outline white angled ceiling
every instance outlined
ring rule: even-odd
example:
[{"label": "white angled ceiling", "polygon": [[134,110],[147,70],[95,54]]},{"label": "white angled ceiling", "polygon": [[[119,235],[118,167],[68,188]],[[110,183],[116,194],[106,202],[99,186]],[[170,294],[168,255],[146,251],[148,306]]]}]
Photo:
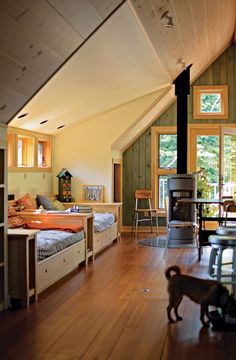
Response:
[{"label": "white angled ceiling", "polygon": [[[78,122],[84,121],[116,107],[150,93],[163,90],[170,86],[181,70],[176,64],[181,57],[186,65],[193,64],[191,68],[191,79],[195,78],[207,66],[232,42],[234,36],[236,5],[235,0],[132,0],[123,2],[108,0],[36,0],[0,0],[0,33],[1,37],[0,48],[0,68],[2,73],[0,77],[0,120],[5,123],[15,115],[10,125],[47,133],[56,134],[59,125],[71,126]],[[37,90],[83,42],[87,37],[88,39],[46,84],[33,96]],[[165,27],[161,17],[166,10],[172,16],[174,28]],[[22,113],[29,113],[25,118],[18,118]],[[49,121],[43,125],[39,123],[45,120]],[[121,4],[117,11],[113,10]],[[104,22],[107,16],[113,14]],[[23,106],[30,99],[28,104]]]}]

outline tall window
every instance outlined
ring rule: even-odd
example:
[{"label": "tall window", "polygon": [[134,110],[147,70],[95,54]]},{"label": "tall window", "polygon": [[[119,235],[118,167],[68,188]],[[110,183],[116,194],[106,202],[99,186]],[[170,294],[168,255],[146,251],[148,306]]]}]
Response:
[{"label": "tall window", "polygon": [[154,191],[156,202],[155,206],[156,206],[160,209],[165,209],[165,198],[167,194],[167,181],[168,175],[172,174],[176,172],[177,160],[177,142],[176,127],[165,127],[157,128],[152,128],[152,142],[155,149],[155,155],[153,160],[155,177],[152,180],[152,187]]}]

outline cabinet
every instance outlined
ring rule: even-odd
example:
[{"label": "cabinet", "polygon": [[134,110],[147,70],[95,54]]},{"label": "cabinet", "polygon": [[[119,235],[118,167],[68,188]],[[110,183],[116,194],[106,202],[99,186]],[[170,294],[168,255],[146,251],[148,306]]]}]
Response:
[{"label": "cabinet", "polygon": [[8,290],[11,304],[13,308],[15,304],[25,307],[29,306],[30,301],[37,301],[36,270],[36,237],[39,230],[15,229],[9,229],[8,232]]},{"label": "cabinet", "polygon": [[7,165],[6,161],[7,157],[7,142],[6,127],[0,124],[0,311],[7,308],[7,233],[7,188]]}]

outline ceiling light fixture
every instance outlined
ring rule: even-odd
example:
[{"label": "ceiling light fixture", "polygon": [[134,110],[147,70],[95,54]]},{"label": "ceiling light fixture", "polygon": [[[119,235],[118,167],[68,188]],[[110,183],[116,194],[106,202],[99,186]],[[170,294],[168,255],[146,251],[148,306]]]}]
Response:
[{"label": "ceiling light fixture", "polygon": [[169,11],[165,11],[162,15],[161,17],[161,21],[163,22],[165,27],[172,28],[174,27],[173,20],[172,16],[170,16],[170,12]]},{"label": "ceiling light fixture", "polygon": [[26,113],[19,115],[18,118],[22,118],[28,115],[28,113]]},{"label": "ceiling light fixture", "polygon": [[178,66],[180,70],[185,70],[186,68],[186,64],[184,60],[182,59],[184,58],[179,58],[177,62],[177,66]]}]

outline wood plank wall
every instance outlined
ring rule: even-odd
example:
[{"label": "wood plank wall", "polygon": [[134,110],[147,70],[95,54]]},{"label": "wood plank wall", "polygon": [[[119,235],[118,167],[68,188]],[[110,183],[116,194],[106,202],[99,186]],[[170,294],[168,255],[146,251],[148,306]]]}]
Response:
[{"label": "wood plank wall", "polygon": [[[161,114],[159,118],[154,120],[152,124],[123,154],[123,225],[126,226],[132,225],[132,218],[134,206],[134,193],[136,189],[147,189],[151,188],[151,126],[172,126],[176,125],[177,110],[175,101],[165,112]],[[193,110],[192,93],[193,85],[223,85],[228,84],[229,88],[229,118],[226,120],[204,120],[205,123],[236,123],[236,47],[232,45],[192,84],[190,95],[188,99],[188,123],[198,123],[203,121],[194,120],[192,116]]]}]

